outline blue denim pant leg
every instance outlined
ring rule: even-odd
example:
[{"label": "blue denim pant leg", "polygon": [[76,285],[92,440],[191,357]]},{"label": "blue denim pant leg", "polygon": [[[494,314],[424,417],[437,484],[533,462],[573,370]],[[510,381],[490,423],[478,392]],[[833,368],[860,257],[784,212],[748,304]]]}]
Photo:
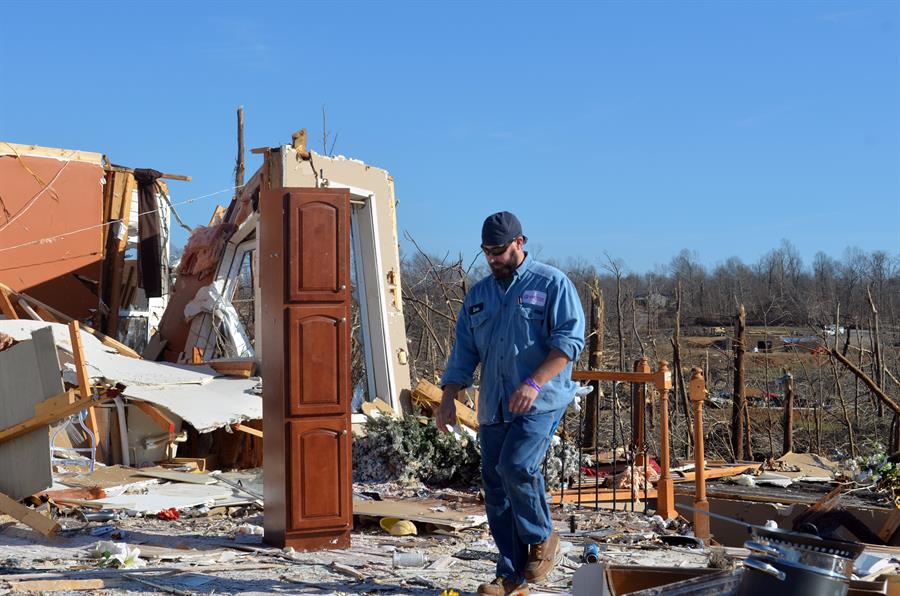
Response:
[{"label": "blue denim pant leg", "polygon": [[480,426],[480,437],[482,461],[482,474],[485,496],[486,511],[491,532],[499,551],[496,576],[522,580],[527,562],[528,545],[544,542],[553,530],[541,467],[551,436],[565,410],[552,412],[519,416],[508,422]]}]

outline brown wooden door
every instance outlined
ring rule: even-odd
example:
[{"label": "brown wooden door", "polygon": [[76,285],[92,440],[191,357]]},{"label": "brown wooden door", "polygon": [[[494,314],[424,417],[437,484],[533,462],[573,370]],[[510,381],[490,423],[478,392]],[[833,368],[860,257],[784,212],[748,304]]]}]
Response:
[{"label": "brown wooden door", "polygon": [[288,416],[321,415],[337,415],[349,412],[349,351],[350,333],[347,309],[344,304],[305,304],[287,306],[287,354],[288,372],[286,380]]},{"label": "brown wooden door", "polygon": [[341,302],[349,300],[349,251],[350,225],[349,192],[342,189],[315,189],[314,192],[292,192],[286,197],[287,229],[287,282],[288,302]]},{"label": "brown wooden door", "polygon": [[352,513],[351,508],[350,446],[349,421],[346,416],[318,417],[289,421],[288,442],[290,446],[290,457],[288,463],[291,472],[290,511],[290,530],[307,530],[323,528],[336,528],[350,525]]}]

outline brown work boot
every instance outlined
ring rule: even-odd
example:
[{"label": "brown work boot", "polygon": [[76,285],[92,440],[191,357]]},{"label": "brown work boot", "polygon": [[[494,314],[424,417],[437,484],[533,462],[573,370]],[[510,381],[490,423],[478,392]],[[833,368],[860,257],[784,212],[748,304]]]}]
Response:
[{"label": "brown work boot", "polygon": [[477,596],[529,596],[528,584],[524,582],[519,583],[502,577],[497,577],[492,582],[481,584],[476,591]]},{"label": "brown work boot", "polygon": [[560,553],[560,541],[557,533],[553,531],[546,541],[530,546],[528,562],[524,572],[525,579],[530,582],[540,582],[544,580],[554,568]]}]

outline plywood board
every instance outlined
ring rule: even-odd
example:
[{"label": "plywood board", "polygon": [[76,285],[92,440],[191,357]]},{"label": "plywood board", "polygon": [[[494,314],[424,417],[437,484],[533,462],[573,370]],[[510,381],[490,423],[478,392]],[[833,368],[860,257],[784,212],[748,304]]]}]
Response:
[{"label": "plywood board", "polygon": [[[0,428],[7,428],[35,416],[35,405],[53,396],[64,392],[56,351],[50,331],[40,330],[34,333],[32,339],[20,343],[0,353]],[[43,426],[25,435],[0,444],[0,491],[13,499],[18,500],[48,488],[53,484],[50,466],[49,431],[48,426]]]},{"label": "plywood board", "polygon": [[137,469],[121,466],[108,466],[106,467],[96,467],[93,472],[69,476],[61,476],[58,480],[65,485],[79,487],[100,487],[108,491],[131,486],[150,485],[158,483],[158,480],[139,475]]},{"label": "plywood board", "polygon": [[382,518],[387,517],[396,518],[449,527],[460,530],[477,526],[487,522],[483,507],[470,505],[458,510],[451,509],[446,502],[434,499],[423,499],[385,500],[379,501],[354,499],[353,504],[353,515],[358,515]]}]

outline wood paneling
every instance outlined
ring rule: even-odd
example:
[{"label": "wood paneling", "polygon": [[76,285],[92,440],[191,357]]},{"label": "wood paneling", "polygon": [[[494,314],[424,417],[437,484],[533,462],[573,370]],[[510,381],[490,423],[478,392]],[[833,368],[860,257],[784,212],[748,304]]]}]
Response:
[{"label": "wood paneling", "polygon": [[348,423],[344,416],[324,418],[313,417],[289,422],[290,459],[288,465],[292,471],[291,492],[291,530],[301,530],[332,527],[343,528],[349,527],[352,515],[350,497],[352,492],[347,485],[349,478],[345,473],[350,465],[350,441]]},{"label": "wood paneling", "polygon": [[288,307],[288,349],[287,358],[290,368],[288,378],[289,416],[340,414],[348,410],[347,400],[349,396],[349,329],[345,305],[329,305],[307,304]]},{"label": "wood paneling", "polygon": [[349,208],[344,208],[342,203],[349,200],[346,190],[342,193],[318,189],[315,195],[304,194],[293,194],[286,197],[288,248],[287,262],[288,268],[288,300],[294,302],[310,302],[314,301],[345,302],[349,297]]}]

